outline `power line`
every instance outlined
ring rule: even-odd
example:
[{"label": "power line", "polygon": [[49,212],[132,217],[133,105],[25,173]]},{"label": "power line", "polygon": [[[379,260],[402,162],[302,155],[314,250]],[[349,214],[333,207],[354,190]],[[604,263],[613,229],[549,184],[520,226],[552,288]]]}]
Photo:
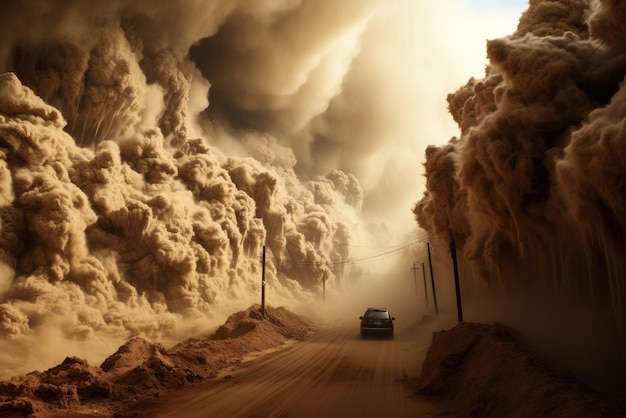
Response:
[{"label": "power line", "polygon": [[[427,242],[427,235],[426,235],[404,244],[393,246],[379,246],[382,248],[389,248],[388,250],[368,255],[357,257],[350,257],[338,260],[322,261],[306,261],[296,262],[292,261],[293,264],[302,265],[336,266],[348,264],[372,261],[378,259],[389,257],[395,254],[406,250],[417,244]],[[275,260],[284,262],[288,260],[285,259],[275,258]]]},{"label": "power line", "polygon": [[418,243],[421,241],[415,241],[405,245],[391,249],[391,250],[386,251],[372,255],[350,258],[344,260],[340,260],[332,263],[335,265],[347,264],[352,263],[370,261],[388,256],[404,251],[409,248],[413,245]]}]

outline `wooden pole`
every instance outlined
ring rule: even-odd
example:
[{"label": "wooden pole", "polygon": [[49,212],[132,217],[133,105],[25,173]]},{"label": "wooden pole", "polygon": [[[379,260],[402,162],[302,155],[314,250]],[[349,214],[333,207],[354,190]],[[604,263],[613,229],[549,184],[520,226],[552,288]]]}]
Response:
[{"label": "wooden pole", "polygon": [[438,312],[438,307],[436,293],[432,263],[431,253],[430,249],[430,245],[431,244],[427,243],[428,255],[429,261],[429,265],[431,280],[431,284],[433,295],[435,310],[437,314]]},{"label": "wooden pole", "polygon": [[426,304],[427,310],[429,309],[429,305],[427,291],[427,286],[425,270],[424,264],[422,261],[421,266],[422,264],[423,277],[424,287]]},{"label": "wooden pole", "polygon": [[266,248],[264,244],[263,248],[262,259],[262,276],[261,297],[261,314],[264,319],[265,317],[265,284],[266,286],[265,278],[265,274],[266,252]]},{"label": "wooden pole", "polygon": [[416,263],[414,262],[412,267],[414,279],[414,287],[416,296],[418,295],[417,286],[416,272],[417,268]]},{"label": "wooden pole", "polygon": [[461,298],[459,277],[455,241],[453,237],[451,229],[450,230],[450,248],[451,256],[453,261],[455,285],[457,306],[458,319],[459,323],[463,321],[463,316]]}]

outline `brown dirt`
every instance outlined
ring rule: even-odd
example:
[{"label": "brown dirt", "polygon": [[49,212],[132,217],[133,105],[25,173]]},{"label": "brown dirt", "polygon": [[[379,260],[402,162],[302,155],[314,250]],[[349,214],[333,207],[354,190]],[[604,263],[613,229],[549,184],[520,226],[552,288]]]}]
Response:
[{"label": "brown dirt", "polygon": [[514,331],[503,326],[468,323],[462,323],[450,330],[435,332],[420,376],[416,381],[416,392],[421,395],[446,400],[456,408],[446,416],[463,417],[549,417],[553,418],[588,417],[626,417],[626,411],[614,401],[591,389],[573,375],[550,368],[534,354],[532,349],[523,345]]},{"label": "brown dirt", "polygon": [[313,329],[313,324],[282,308],[265,308],[265,319],[261,315],[260,306],[256,305],[246,310],[232,315],[212,336],[202,339],[190,339],[168,349],[157,343],[151,343],[142,338],[134,338],[125,343],[99,366],[91,366],[85,360],[70,356],[60,364],[43,372],[36,371],[0,383],[0,414],[3,418],[24,417],[42,418],[63,417],[100,417],[123,416],[124,411],[130,404],[144,400],[157,398],[182,387],[214,378],[224,369],[238,364],[244,356],[283,345],[289,340],[302,338]]},{"label": "brown dirt", "polygon": [[[267,308],[265,318],[261,317],[260,306],[256,305],[244,311],[233,314],[213,335],[203,339],[189,339],[169,349],[141,338],[133,338],[123,345],[99,366],[92,366],[80,358],[68,357],[60,364],[43,372],[36,371],[0,383],[0,416],[4,418],[25,417],[41,418],[124,417],[135,406],[146,405],[197,383],[208,381],[237,368],[247,356],[276,349],[291,341],[303,339],[316,328],[313,324],[282,308]],[[510,329],[496,325],[462,323],[449,330],[435,332],[419,377],[402,380],[408,385],[414,385],[416,396],[454,406],[438,416],[457,417],[583,417],[626,417],[626,412],[612,400],[594,391],[573,376],[550,368],[533,354]]]}]

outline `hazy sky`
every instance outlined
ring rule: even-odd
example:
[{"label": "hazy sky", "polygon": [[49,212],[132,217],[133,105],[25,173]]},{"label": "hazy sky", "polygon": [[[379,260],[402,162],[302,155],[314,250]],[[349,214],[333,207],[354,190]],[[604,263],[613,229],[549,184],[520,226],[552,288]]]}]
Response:
[{"label": "hazy sky", "polygon": [[468,0],[468,2],[472,8],[479,10],[488,10],[492,9],[499,10],[506,10],[522,12],[528,5],[528,0]]},{"label": "hazy sky", "polygon": [[[398,14],[391,20],[393,26],[386,28],[389,37],[393,37],[397,49],[390,48],[390,61],[397,62],[396,68],[387,68],[383,77],[398,80],[402,90],[397,93],[399,98],[406,105],[392,133],[396,138],[392,137],[379,155],[380,163],[374,155],[371,165],[359,175],[366,193],[364,208],[367,220],[373,222],[389,216],[397,220],[390,228],[397,227],[397,231],[406,231],[413,221],[413,216],[405,210],[412,205],[423,189],[422,166],[424,151],[427,145],[446,143],[451,137],[460,134],[447,109],[446,96],[465,84],[470,77],[483,78],[486,61],[486,40],[513,34],[516,29],[520,15],[527,8],[527,2],[521,0],[504,2],[489,1],[449,0],[441,2],[416,2],[410,1],[399,1]],[[407,187],[394,187],[400,181]],[[390,208],[390,202],[394,202],[395,211]]]}]

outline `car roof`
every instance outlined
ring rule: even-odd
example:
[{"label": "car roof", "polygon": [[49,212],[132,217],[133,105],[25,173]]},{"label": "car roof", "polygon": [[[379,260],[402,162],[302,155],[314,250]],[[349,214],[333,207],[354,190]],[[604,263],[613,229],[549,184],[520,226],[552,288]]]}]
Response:
[{"label": "car roof", "polygon": [[389,311],[385,308],[375,308],[369,307],[368,306],[367,311]]}]

